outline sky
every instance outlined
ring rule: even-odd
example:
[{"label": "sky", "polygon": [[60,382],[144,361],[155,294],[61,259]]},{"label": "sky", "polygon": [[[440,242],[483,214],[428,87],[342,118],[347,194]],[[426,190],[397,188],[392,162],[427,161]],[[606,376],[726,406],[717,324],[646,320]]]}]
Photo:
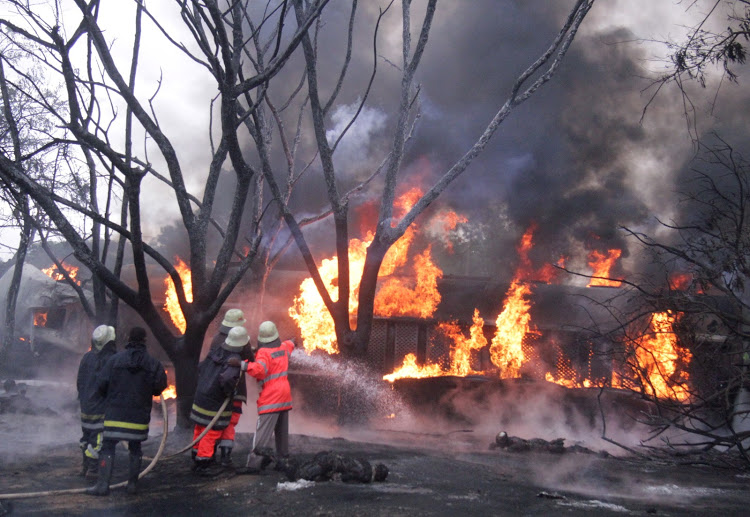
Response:
[{"label": "sky", "polygon": [[[544,263],[568,255],[570,267],[585,267],[582,261],[589,249],[623,248],[623,269],[638,268],[635,250],[618,228],[624,226],[660,235],[657,219],[668,220],[678,216],[678,192],[695,150],[685,119],[681,100],[674,87],[664,89],[642,117],[651,94],[650,78],[664,70],[666,49],[659,41],[677,39],[706,14],[709,1],[597,0],[556,76],[505,121],[484,153],[439,199],[433,210],[453,209],[469,219],[456,235],[455,253],[441,255],[443,269],[454,274],[508,275],[512,269],[518,237],[532,224],[537,224],[534,258]],[[504,101],[513,80],[551,43],[572,1],[473,0],[440,2],[418,79],[421,85],[422,117],[404,162],[405,186],[418,179],[423,186],[447,169],[469,148]],[[208,124],[215,87],[205,71],[166,43],[151,27],[145,31],[138,94],[144,99],[161,89],[153,104],[161,124],[177,148],[192,191],[200,195],[210,150]],[[371,172],[388,148],[398,76],[394,67],[399,61],[400,34],[398,1],[384,20],[378,43],[380,76],[360,118],[343,141],[336,162],[345,182],[354,182]],[[748,91],[741,73],[738,85],[720,82],[714,75],[706,88],[693,91],[700,135],[718,131],[740,149],[748,141],[744,113],[748,113]],[[361,2],[350,77],[328,123],[329,134],[336,135],[359,99],[372,62],[372,23],[383,2]],[[344,0],[332,0],[325,12],[325,31],[321,41],[321,80],[334,80],[348,13]],[[168,198],[159,183],[153,180],[143,191],[148,234],[155,238],[177,214],[176,204]],[[133,14],[129,3],[106,3],[101,18],[116,55],[125,61],[131,49],[126,20]],[[324,198],[320,177],[312,173],[292,200],[303,213],[320,211]],[[188,38],[169,2],[148,4],[181,42]],[[325,223],[309,230],[311,240],[330,241],[330,228]],[[292,75],[280,77],[279,91],[294,83],[295,68]],[[173,243],[181,237],[162,234],[163,241]],[[366,193],[357,201],[365,203],[377,193]],[[309,131],[302,136],[302,146],[311,144]],[[148,159],[160,164],[150,144]],[[726,24],[723,16],[716,17],[718,28]]]}]

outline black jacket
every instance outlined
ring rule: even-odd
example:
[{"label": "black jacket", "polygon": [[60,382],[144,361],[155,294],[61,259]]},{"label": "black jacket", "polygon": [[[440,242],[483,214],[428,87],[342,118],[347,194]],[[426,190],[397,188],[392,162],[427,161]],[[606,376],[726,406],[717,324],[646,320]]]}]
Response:
[{"label": "black jacket", "polygon": [[98,391],[105,399],[106,406],[104,428],[104,438],[123,440],[143,440],[147,439],[152,405],[152,396],[158,396],[167,386],[167,376],[162,364],[148,354],[144,343],[127,343],[125,350],[112,356],[98,375]]},{"label": "black jacket", "polygon": [[100,428],[104,418],[105,400],[97,391],[97,375],[104,365],[116,352],[115,342],[111,341],[103,346],[100,351],[93,348],[84,354],[79,365],[76,383],[80,405],[82,426],[86,428]]},{"label": "black jacket", "polygon": [[[239,382],[233,398],[235,402],[239,401],[239,404],[232,404],[233,412],[242,413],[242,403],[247,403],[247,389],[245,376],[243,374],[243,378]],[[231,328],[222,325],[217,333],[212,340],[210,347],[211,351],[218,348],[221,348],[225,341]],[[248,344],[244,349],[241,359],[250,361],[254,361],[254,353]]]},{"label": "black jacket", "polygon": [[[236,352],[230,351],[219,346],[210,350],[208,355],[200,364],[198,370],[198,382],[190,417],[194,423],[205,426],[209,424],[216,414],[227,397],[235,395],[240,373],[240,367],[231,367],[227,363],[230,358],[241,359],[240,354]],[[225,408],[220,417],[214,425],[213,429],[218,430],[226,428],[230,422],[232,411],[232,405],[228,404]]]}]

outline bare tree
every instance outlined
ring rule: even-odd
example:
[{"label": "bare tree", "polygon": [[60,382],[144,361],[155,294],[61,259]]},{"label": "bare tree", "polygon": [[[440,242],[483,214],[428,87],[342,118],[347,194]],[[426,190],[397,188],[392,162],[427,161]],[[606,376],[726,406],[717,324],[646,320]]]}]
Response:
[{"label": "bare tree", "polygon": [[[414,43],[412,29],[412,1],[401,1],[402,62],[398,65],[401,75],[400,90],[393,95],[398,101],[395,127],[387,155],[383,161],[383,187],[379,195],[380,207],[374,238],[368,248],[363,272],[359,283],[358,306],[355,327],[351,323],[353,317],[349,310],[350,284],[349,239],[349,215],[351,191],[342,192],[341,177],[333,158],[345,131],[331,140],[325,123],[339,90],[340,78],[346,74],[348,61],[343,62],[340,74],[333,77],[335,84],[324,87],[319,70],[319,57],[314,38],[306,33],[302,40],[305,60],[309,108],[330,209],[334,220],[336,255],[338,265],[337,300],[327,289],[318,271],[314,256],[295,216],[284,204],[283,195],[272,175],[265,175],[274,197],[281,203],[284,217],[327,309],[333,319],[340,350],[347,355],[362,356],[365,352],[372,326],[375,295],[380,267],[387,252],[417,218],[457,178],[466,171],[472,162],[485,148],[499,126],[517,106],[527,100],[556,73],[578,30],[594,2],[581,0],[575,2],[561,28],[546,51],[518,77],[509,93],[474,144],[430,187],[405,216],[398,221],[393,218],[397,184],[404,178],[403,164],[407,141],[414,121],[419,115],[417,72],[428,41],[438,0],[427,0]],[[364,89],[358,107],[347,128],[351,127],[367,101],[371,81]],[[293,0],[298,25],[306,18],[305,1]],[[376,69],[378,52],[374,47],[373,75]],[[331,92],[328,98],[323,98],[323,91]],[[380,22],[391,2],[378,18]]]},{"label": "bare tree", "polygon": [[[660,42],[667,47],[669,61],[666,72],[658,76],[651,85],[652,94],[643,111],[644,116],[651,104],[665,86],[675,83],[682,95],[684,110],[690,129],[694,129],[696,111],[689,90],[690,83],[695,83],[706,89],[709,76],[713,73],[718,73],[730,82],[737,83],[739,78],[736,69],[746,61],[747,53],[747,42],[750,37],[750,0],[712,0],[706,12],[694,26],[688,28],[683,38],[676,41],[666,41]],[[686,2],[688,11],[698,9],[697,2]],[[724,30],[717,31],[710,28],[713,24],[720,24]],[[718,86],[714,98],[718,96]],[[726,19],[726,26],[723,22],[722,17]]]},{"label": "bare tree", "polygon": [[[654,274],[637,282],[626,282],[630,298],[637,301],[625,312],[610,305],[620,324],[609,336],[617,335],[623,348],[617,362],[637,379],[625,386],[635,390],[651,403],[653,409],[644,422],[653,428],[652,441],[660,437],[669,446],[682,451],[723,447],[738,450],[745,462],[750,461],[747,448],[750,437],[750,409],[748,393],[750,319],[748,290],[750,231],[750,166],[729,144],[718,138],[710,144],[702,143],[693,170],[693,180],[682,194],[681,216],[674,221],[660,223],[673,237],[657,239],[625,227],[626,232],[644,246],[652,256]],[[652,370],[653,376],[643,375],[654,349],[640,349],[644,335],[658,336],[660,331],[674,334],[676,346],[689,355],[689,360],[670,370]],[[670,315],[669,329],[656,330],[651,322],[656,314]],[[685,438],[675,441],[668,438],[672,430],[680,430]],[[662,389],[654,385],[654,379],[664,383]]]},{"label": "bare tree", "polygon": [[[184,425],[192,403],[199,357],[206,329],[254,261],[261,238],[261,175],[271,168],[269,156],[259,152],[250,159],[247,142],[262,151],[269,134],[261,109],[270,80],[282,70],[329,0],[309,1],[297,27],[289,23],[290,11],[286,1],[272,2],[260,9],[248,2],[233,3],[174,1],[174,11],[157,15],[148,11],[142,1],[135,1],[131,24],[132,52],[125,60],[113,50],[112,28],[99,25],[103,2],[74,0],[75,20],[70,2],[56,1],[46,11],[21,0],[7,1],[1,21],[4,43],[23,56],[20,64],[4,61],[10,72],[4,81],[21,92],[56,122],[43,144],[17,159],[3,152],[0,156],[0,178],[30,199],[49,218],[80,260],[102,284],[95,292],[99,312],[106,298],[123,301],[139,314],[175,366],[179,422]],[[177,148],[158,116],[155,102],[162,80],[148,98],[140,95],[141,39],[147,28],[163,37],[181,52],[187,62],[197,66],[219,92],[210,105],[210,162],[201,179],[202,195],[193,195],[188,188],[188,179],[195,181],[197,173],[184,155],[192,149]],[[186,232],[192,281],[192,301],[188,301],[182,281],[170,259],[158,251],[144,236],[143,188],[154,188],[154,178],[165,184],[179,209],[180,223]],[[65,143],[74,147],[74,159],[57,162],[57,172],[79,186],[82,198],[62,197],[53,186],[28,175],[23,166],[24,160]],[[177,333],[154,302],[148,266],[158,265],[172,277],[186,322],[185,333]],[[20,89],[32,66],[44,68],[49,83],[57,86],[66,103],[64,107],[54,106],[38,83]],[[127,283],[121,276],[125,250],[132,256],[136,286]],[[232,200],[224,206],[216,202],[221,180],[234,182]],[[107,262],[110,234],[118,240],[114,263]],[[172,23],[180,18],[179,29],[190,36],[189,44],[180,40]],[[137,154],[134,143],[142,138],[144,153]],[[249,205],[249,228],[241,229]],[[91,225],[91,232],[80,229]]]}]

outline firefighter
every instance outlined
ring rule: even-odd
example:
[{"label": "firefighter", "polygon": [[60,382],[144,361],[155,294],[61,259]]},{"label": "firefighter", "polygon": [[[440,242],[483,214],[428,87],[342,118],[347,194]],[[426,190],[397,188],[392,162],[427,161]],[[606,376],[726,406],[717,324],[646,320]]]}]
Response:
[{"label": "firefighter", "polygon": [[289,412],[292,408],[291,388],[288,379],[288,370],[289,358],[296,345],[290,339],[281,343],[276,325],[271,321],[266,321],[260,324],[258,334],[258,348],[253,362],[241,361],[240,368],[256,379],[260,386],[260,392],[257,402],[258,418],[253,443],[253,447],[248,457],[246,466],[249,472],[261,469],[269,456],[272,435],[275,438],[276,459],[287,459],[288,453]]},{"label": "firefighter", "polygon": [[104,400],[98,393],[96,385],[97,375],[109,358],[116,353],[115,336],[115,330],[112,326],[102,325],[95,328],[92,334],[90,350],[84,354],[80,362],[77,374],[77,388],[80,405],[80,413],[82,432],[82,436],[79,443],[82,451],[82,467],[81,476],[97,474],[99,452],[101,448],[104,417]]},{"label": "firefighter", "polygon": [[[217,442],[220,455],[220,462],[223,467],[232,467],[231,454],[234,446],[235,428],[240,419],[242,412],[242,405],[247,402],[247,388],[243,373],[238,383],[232,402],[232,416],[229,423],[222,433]],[[211,350],[224,346],[227,336],[232,328],[245,325],[246,321],[243,312],[239,309],[233,308],[226,312],[218,331],[211,343]],[[250,346],[242,347],[241,359],[254,360],[254,353]],[[197,456],[197,444],[193,451],[193,458]]]},{"label": "firefighter", "polygon": [[[238,365],[231,366],[227,363],[232,359],[241,360],[242,354],[250,339],[245,328],[237,326],[230,329],[223,344],[211,349],[208,355],[200,364],[198,370],[198,382],[190,417],[195,424],[194,431],[194,440],[198,437],[217,414],[227,397],[234,397],[242,377]],[[230,423],[234,414],[233,408],[225,408],[213,426],[197,444],[192,470],[200,475],[214,475],[210,468],[214,461],[215,446]]]},{"label": "firefighter", "polygon": [[152,406],[152,397],[159,396],[167,386],[167,376],[162,364],[146,352],[146,330],[136,326],[130,330],[128,342],[124,350],[113,355],[105,365],[97,377],[98,392],[105,398],[105,412],[102,447],[100,454],[98,483],[85,492],[90,495],[103,496],[109,494],[109,485],[114,465],[115,449],[118,442],[124,440],[128,442],[129,458],[129,470],[127,488],[128,494],[135,494],[142,459],[141,442],[147,439]]}]

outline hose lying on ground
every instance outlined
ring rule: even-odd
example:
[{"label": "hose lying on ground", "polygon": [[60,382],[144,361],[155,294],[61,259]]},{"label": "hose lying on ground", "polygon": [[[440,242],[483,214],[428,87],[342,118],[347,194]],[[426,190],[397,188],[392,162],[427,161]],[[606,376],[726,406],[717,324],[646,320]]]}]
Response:
[{"label": "hose lying on ground", "polygon": [[[0,494],[0,500],[17,499],[77,493],[84,493],[89,487],[82,487],[84,488],[64,489],[23,493]],[[139,474],[138,478],[141,478],[151,471],[159,460],[165,447],[168,433],[168,416],[166,402],[160,394],[160,402],[162,410],[163,422],[163,433],[159,448],[156,454],[147,467]],[[110,488],[118,488],[126,485],[128,481],[126,481],[110,486]]]},{"label": "hose lying on ground", "polygon": [[[161,442],[156,454],[151,460],[148,466],[139,474],[138,479],[140,479],[153,469],[161,457],[165,446],[168,434],[168,416],[166,403],[162,395],[160,395],[160,402],[162,410],[163,420],[163,433]],[[77,493],[84,493],[89,487],[65,489],[35,492],[22,493],[0,494],[0,500],[48,496]],[[185,452],[190,449],[196,444],[212,429],[233,396],[231,395],[226,398],[214,417],[204,430],[190,444],[165,458],[171,458]],[[128,481],[124,481],[110,486],[110,488],[118,488],[126,485]]]}]

